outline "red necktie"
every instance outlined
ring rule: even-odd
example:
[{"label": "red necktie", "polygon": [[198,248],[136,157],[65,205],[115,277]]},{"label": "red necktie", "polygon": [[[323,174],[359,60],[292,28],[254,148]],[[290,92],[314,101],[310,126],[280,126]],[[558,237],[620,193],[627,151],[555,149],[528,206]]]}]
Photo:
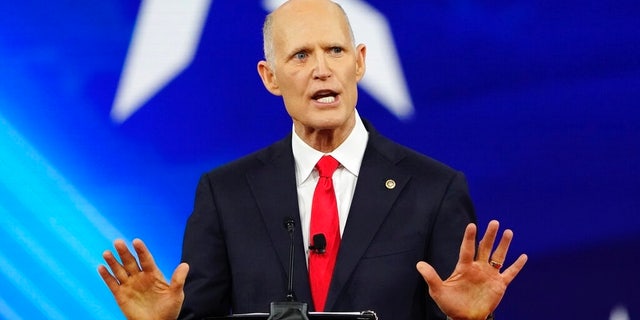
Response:
[{"label": "red necktie", "polygon": [[310,284],[314,305],[316,311],[323,311],[324,309],[340,242],[339,220],[335,193],[332,180],[332,175],[339,165],[339,162],[331,156],[323,156],[319,161],[316,166],[320,176],[313,196],[311,213],[310,234],[309,238],[313,239],[314,235],[324,234],[326,241],[326,250],[323,254],[315,251],[310,251],[309,256],[309,270]]}]

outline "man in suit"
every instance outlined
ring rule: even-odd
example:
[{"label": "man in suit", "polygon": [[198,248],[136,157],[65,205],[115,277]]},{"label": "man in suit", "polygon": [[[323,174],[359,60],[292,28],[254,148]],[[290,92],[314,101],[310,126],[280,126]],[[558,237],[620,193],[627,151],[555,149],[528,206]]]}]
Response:
[{"label": "man in suit", "polygon": [[[267,90],[283,98],[285,107],[293,122],[292,134],[268,147],[203,175],[197,189],[194,209],[186,228],[183,246],[183,260],[167,284],[142,241],[136,239],[133,244],[140,260],[139,264],[120,239],[114,243],[122,264],[107,250],[104,257],[113,274],[102,265],[99,271],[124,313],[130,319],[198,319],[206,316],[268,311],[270,302],[284,299],[287,292],[289,235],[283,226],[284,219],[291,218],[295,225],[296,256],[310,259],[316,252],[310,251],[314,188],[320,177],[314,166],[325,155],[331,155],[340,164],[332,175],[339,225],[339,249],[332,247],[331,238],[327,247],[337,255],[324,298],[319,299],[312,287],[306,259],[296,258],[294,285],[298,300],[308,302],[311,310],[336,311],[375,310],[382,319],[486,319],[499,303],[508,285],[526,263],[526,256],[522,255],[512,266],[500,272],[513,234],[508,229],[492,253],[499,223],[492,221],[475,252],[475,217],[463,174],[436,161],[393,142],[377,133],[371,124],[361,119],[356,109],[358,83],[365,73],[366,46],[355,44],[346,15],[338,5],[327,0],[290,0],[268,16],[264,27],[265,61],[258,62],[258,72]],[[439,276],[450,276],[444,282]]]}]

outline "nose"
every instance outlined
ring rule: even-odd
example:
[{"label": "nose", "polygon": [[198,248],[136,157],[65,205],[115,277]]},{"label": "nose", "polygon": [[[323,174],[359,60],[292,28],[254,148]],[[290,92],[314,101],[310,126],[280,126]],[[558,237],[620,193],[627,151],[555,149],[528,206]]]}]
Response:
[{"label": "nose", "polygon": [[325,80],[330,77],[331,77],[332,73],[331,69],[328,63],[327,58],[323,55],[317,55],[315,61],[316,59],[316,64],[314,69],[313,70],[313,78],[316,79],[321,80]]}]

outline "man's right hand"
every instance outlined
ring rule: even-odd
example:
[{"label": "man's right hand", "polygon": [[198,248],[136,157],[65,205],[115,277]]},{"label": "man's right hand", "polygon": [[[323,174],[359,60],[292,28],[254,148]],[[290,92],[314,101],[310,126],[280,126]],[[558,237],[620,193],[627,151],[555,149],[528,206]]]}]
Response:
[{"label": "man's right hand", "polygon": [[174,320],[178,317],[184,298],[183,286],[190,267],[185,263],[181,263],[175,270],[172,276],[170,285],[166,280],[164,276],[155,263],[151,254],[143,242],[139,239],[135,239],[132,244],[139,259],[139,263],[129,250],[123,240],[115,240],[114,246],[122,263],[118,262],[112,252],[108,250],[103,253],[103,257],[110,269],[101,264],[98,268],[98,272],[112,293],[116,301],[126,318],[130,320]]}]

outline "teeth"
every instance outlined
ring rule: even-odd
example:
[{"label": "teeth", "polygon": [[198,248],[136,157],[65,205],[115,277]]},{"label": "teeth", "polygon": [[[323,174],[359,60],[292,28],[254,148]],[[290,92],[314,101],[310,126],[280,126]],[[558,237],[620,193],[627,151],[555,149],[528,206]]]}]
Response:
[{"label": "teeth", "polygon": [[325,97],[317,99],[318,102],[323,103],[331,103],[335,101],[335,97],[333,96],[327,96],[329,97]]}]

